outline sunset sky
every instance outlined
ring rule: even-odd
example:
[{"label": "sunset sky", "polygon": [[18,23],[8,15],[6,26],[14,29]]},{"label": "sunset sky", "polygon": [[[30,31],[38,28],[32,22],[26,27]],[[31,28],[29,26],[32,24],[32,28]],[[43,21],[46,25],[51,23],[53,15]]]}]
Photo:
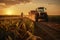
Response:
[{"label": "sunset sky", "polygon": [[30,10],[34,10],[38,7],[44,6],[44,7],[48,9],[46,10],[49,16],[50,15],[60,15],[60,0],[0,0],[0,15],[20,15],[21,12],[23,12],[26,16]]}]

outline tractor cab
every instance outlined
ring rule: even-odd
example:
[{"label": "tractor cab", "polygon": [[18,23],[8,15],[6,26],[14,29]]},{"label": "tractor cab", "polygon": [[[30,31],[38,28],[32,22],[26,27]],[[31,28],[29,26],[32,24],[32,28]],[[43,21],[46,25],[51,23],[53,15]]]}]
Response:
[{"label": "tractor cab", "polygon": [[37,12],[41,13],[45,12],[46,8],[42,7],[38,7],[37,10]]},{"label": "tractor cab", "polygon": [[37,22],[40,18],[41,21],[48,21],[48,16],[46,11],[45,13],[46,8],[44,7],[38,7],[36,11],[37,11],[36,16],[35,14],[35,19]]}]

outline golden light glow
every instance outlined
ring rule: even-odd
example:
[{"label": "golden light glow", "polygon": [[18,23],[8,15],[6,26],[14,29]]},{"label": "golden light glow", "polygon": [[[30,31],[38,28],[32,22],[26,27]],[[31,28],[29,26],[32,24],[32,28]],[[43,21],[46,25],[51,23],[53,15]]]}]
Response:
[{"label": "golden light glow", "polygon": [[9,9],[7,9],[6,11],[5,9],[5,14],[8,15],[13,15],[13,10]]},{"label": "golden light glow", "polygon": [[[20,15],[22,11],[24,14],[24,15],[28,15],[28,12],[31,10],[36,10],[37,7],[42,7],[40,6],[47,8],[47,10],[46,10],[48,15],[60,15],[60,7],[52,4],[47,5],[49,4],[39,3],[28,3],[24,4],[20,3],[22,4],[13,5],[9,7],[4,9],[3,11],[3,15]],[[0,13],[2,14],[2,10]]]},{"label": "golden light glow", "polygon": [[6,14],[8,15],[12,15],[12,11],[11,10],[7,10]]}]

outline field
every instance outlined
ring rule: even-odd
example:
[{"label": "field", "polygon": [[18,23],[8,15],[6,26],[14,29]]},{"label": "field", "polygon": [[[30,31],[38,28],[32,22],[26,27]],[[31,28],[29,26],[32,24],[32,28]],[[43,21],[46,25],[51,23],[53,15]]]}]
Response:
[{"label": "field", "polygon": [[56,29],[60,30],[60,15],[49,15],[48,18],[48,22],[44,23],[47,25],[55,29]]},{"label": "field", "polygon": [[49,15],[48,18],[49,22],[60,23],[60,15]]},{"label": "field", "polygon": [[[25,40],[30,39],[30,35],[33,35],[33,30],[34,32],[33,28],[34,30],[34,25],[32,21],[31,21],[26,18],[22,18],[19,16],[0,16],[0,40],[6,40],[4,39],[9,40]],[[2,32],[3,32],[3,33],[2,34]]]},{"label": "field", "polygon": [[[36,36],[35,38],[30,36],[34,35],[34,22],[27,18],[23,17],[23,18],[19,16],[15,16],[11,15],[13,16],[9,16],[5,15],[7,16],[0,16],[0,40],[6,40],[4,39],[9,40],[31,40],[29,39],[34,40],[35,40]],[[59,30],[60,26],[59,22],[60,24],[60,16],[50,16],[52,15],[48,16],[48,20],[49,18],[48,22],[47,22],[44,24],[50,25],[50,24],[54,27],[56,24],[59,24],[59,26],[59,27],[57,27]],[[54,25],[54,26],[53,26],[53,25]]]}]

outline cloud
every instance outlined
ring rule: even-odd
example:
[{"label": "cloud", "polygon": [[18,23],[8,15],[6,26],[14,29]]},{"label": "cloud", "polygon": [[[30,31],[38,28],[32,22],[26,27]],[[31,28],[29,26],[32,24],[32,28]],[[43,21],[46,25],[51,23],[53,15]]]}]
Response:
[{"label": "cloud", "polygon": [[5,3],[7,5],[12,5],[22,3],[26,3],[31,1],[29,0],[0,0],[0,3]]},{"label": "cloud", "polygon": [[13,5],[17,4],[30,2],[41,3],[52,4],[59,5],[60,4],[60,0],[0,0],[0,3],[5,3],[7,5]]},{"label": "cloud", "polygon": [[60,5],[60,0],[33,0],[34,3],[40,3],[49,4]]},{"label": "cloud", "polygon": [[50,4],[60,5],[60,0],[48,0],[47,3]]}]

